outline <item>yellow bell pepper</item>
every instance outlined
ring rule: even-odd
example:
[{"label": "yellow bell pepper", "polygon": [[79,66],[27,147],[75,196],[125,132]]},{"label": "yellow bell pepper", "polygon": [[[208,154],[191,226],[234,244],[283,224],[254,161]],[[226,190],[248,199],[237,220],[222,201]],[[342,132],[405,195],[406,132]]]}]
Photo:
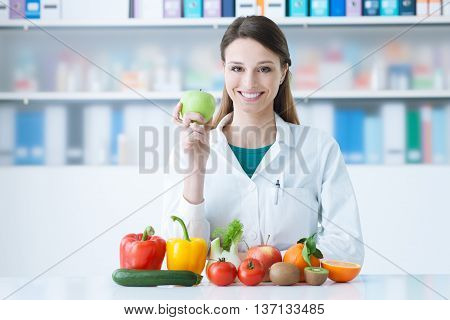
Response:
[{"label": "yellow bell pepper", "polygon": [[189,238],[188,232],[184,221],[180,218],[175,216],[171,216],[171,219],[180,223],[182,227],[185,239],[173,238],[167,240],[166,248],[167,270],[187,270],[199,274],[202,272],[206,262],[207,252],[208,248],[205,240],[201,238]]}]

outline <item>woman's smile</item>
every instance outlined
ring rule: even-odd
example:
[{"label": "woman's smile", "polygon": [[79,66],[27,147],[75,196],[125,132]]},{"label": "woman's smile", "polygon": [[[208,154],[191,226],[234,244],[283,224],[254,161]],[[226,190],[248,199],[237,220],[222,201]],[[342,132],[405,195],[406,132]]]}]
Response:
[{"label": "woman's smile", "polygon": [[263,92],[254,92],[242,91],[238,91],[239,94],[242,99],[243,100],[248,103],[253,103],[259,101],[262,96],[265,93]]}]

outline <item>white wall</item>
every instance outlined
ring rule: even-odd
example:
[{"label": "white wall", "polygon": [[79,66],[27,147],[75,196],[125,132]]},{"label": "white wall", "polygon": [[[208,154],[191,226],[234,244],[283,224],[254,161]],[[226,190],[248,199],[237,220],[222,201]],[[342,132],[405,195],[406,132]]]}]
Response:
[{"label": "white wall", "polygon": [[[152,224],[158,232],[162,198],[157,199],[132,215],[137,210],[162,192],[161,174],[140,175],[136,167],[2,167],[0,171],[0,276],[35,276],[101,234],[96,240],[81,249],[50,271],[48,275],[70,275],[77,276],[110,274],[119,264],[119,243],[122,236],[131,232],[142,232],[145,225]],[[449,208],[450,166],[350,166],[349,169],[358,199],[366,249],[366,261],[362,273],[404,273],[394,263],[409,273],[450,273],[450,257],[448,247],[450,240],[450,212]],[[128,216],[126,220],[103,234],[101,233]]]}]

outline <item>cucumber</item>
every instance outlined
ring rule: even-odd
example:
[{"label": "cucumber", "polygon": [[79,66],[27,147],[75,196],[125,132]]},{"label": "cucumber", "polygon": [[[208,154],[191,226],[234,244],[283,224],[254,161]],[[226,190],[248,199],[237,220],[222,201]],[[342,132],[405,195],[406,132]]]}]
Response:
[{"label": "cucumber", "polygon": [[188,271],[162,270],[145,270],[123,269],[118,269],[113,272],[112,277],[117,284],[130,287],[150,287],[162,285],[177,285],[189,287],[191,286],[198,285],[201,281],[203,277],[201,275]]}]

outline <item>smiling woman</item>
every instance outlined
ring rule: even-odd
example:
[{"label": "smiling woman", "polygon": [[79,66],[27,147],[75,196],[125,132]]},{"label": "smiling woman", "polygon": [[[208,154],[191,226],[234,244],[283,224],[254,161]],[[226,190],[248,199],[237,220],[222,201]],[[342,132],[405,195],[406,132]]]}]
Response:
[{"label": "smiling woman", "polygon": [[[162,224],[166,238],[180,236],[181,229],[170,221],[170,215],[175,214],[185,221],[190,234],[210,241],[212,229],[226,226],[236,218],[243,224],[243,238],[250,247],[265,244],[285,251],[299,240],[317,234],[317,245],[325,258],[362,264],[364,257],[364,251],[357,204],[352,186],[339,146],[333,137],[317,129],[300,125],[290,89],[290,72],[291,60],[285,36],[274,22],[262,15],[236,18],[225,32],[220,46],[225,84],[221,104],[213,120],[208,122],[198,113],[186,112],[180,120],[181,102],[174,109],[173,117],[180,129],[180,143],[172,151],[165,182],[164,214]],[[246,246],[241,242],[238,250],[246,252]]]},{"label": "smiling woman", "polygon": [[[276,112],[282,119],[290,123],[299,124],[294,101],[290,89],[291,74],[289,70],[291,61],[287,42],[284,35],[274,22],[267,18],[259,16],[238,17],[230,26],[224,35],[220,46],[221,56],[224,68],[225,86],[222,97],[222,102],[218,113],[213,122],[213,128],[228,114],[233,111],[236,113],[241,111],[260,114]],[[259,104],[259,108],[254,108],[255,104]]]}]

